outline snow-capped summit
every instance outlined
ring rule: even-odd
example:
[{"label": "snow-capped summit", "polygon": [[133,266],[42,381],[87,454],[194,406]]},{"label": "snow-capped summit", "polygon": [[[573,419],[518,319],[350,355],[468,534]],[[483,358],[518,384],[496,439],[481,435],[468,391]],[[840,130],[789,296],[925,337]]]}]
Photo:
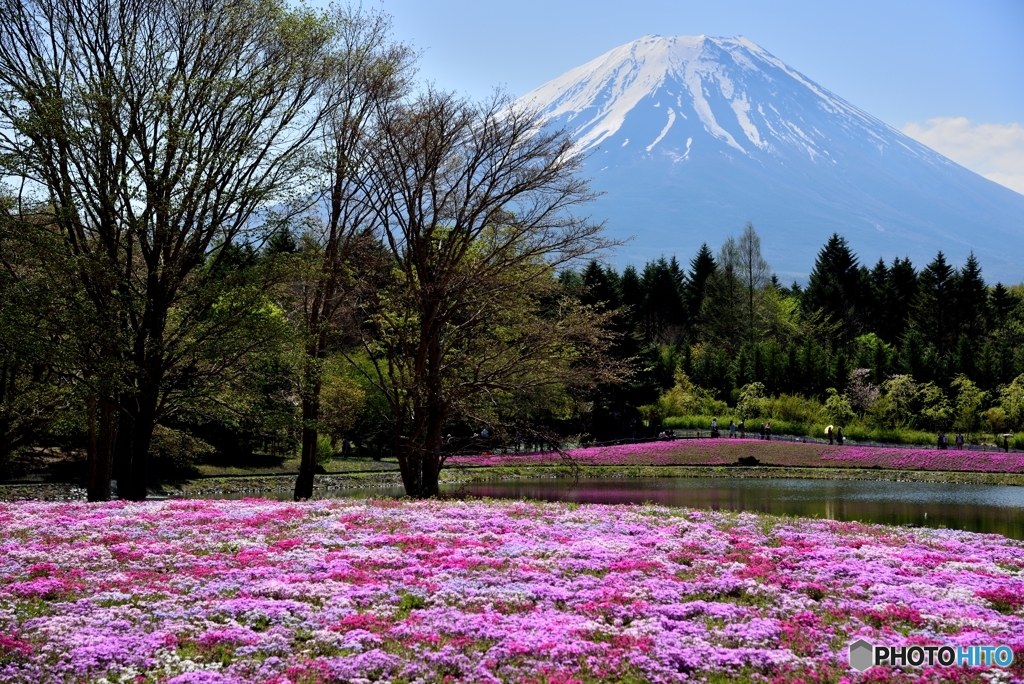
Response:
[{"label": "snow-capped summit", "polygon": [[815,253],[833,231],[844,234],[865,261],[908,255],[920,266],[941,249],[957,262],[974,248],[989,276],[1019,283],[1024,277],[1024,197],[966,170],[820,86],[746,38],[672,37],[649,35],[615,49],[541,86],[520,100],[539,109],[550,124],[566,127],[589,154],[588,169],[596,188],[607,193],[593,209],[596,218],[607,218],[612,235],[639,237],[620,252],[630,262],[673,253],[687,257],[705,240],[713,246],[751,220],[759,231],[770,261],[780,273],[799,278],[810,270]]}]

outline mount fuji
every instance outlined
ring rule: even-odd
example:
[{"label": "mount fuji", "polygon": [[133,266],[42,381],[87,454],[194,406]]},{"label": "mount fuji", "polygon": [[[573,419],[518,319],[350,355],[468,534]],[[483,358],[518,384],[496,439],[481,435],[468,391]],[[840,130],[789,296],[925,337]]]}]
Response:
[{"label": "mount fuji", "polygon": [[869,267],[879,258],[910,257],[919,269],[941,250],[956,264],[975,251],[989,281],[1024,282],[1024,196],[977,175],[889,126],[817,84],[745,38],[669,37],[650,35],[617,48],[537,88],[519,100],[538,109],[548,124],[568,129],[587,156],[584,170],[595,190],[606,193],[588,208],[595,219],[606,220],[610,237],[637,237],[619,250],[616,260],[635,263],[675,253],[685,262],[705,240],[715,249],[729,235],[737,235],[749,220],[761,236],[765,256],[782,279],[805,280],[819,249],[833,232],[839,232]]}]

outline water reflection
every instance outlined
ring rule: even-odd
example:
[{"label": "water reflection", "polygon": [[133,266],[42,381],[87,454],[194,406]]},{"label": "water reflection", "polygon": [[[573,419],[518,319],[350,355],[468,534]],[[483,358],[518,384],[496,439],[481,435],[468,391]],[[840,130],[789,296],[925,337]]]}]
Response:
[{"label": "water reflection", "polygon": [[[1023,487],[908,482],[808,480],[791,479],[669,478],[639,478],[635,479],[587,479],[574,486],[572,481],[551,479],[501,481],[444,486],[442,492],[449,495],[590,503],[651,503],[719,510],[749,511],[850,521],[946,528],[1000,534],[1013,539],[1024,539],[1024,491]],[[317,492],[321,498],[400,497],[405,493],[400,488],[330,490]],[[290,499],[290,491],[256,495],[269,498]]]}]

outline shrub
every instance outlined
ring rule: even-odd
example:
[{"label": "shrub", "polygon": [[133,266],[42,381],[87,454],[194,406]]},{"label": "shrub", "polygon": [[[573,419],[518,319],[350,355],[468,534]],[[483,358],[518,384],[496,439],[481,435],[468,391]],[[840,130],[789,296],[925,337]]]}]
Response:
[{"label": "shrub", "polygon": [[210,444],[183,431],[159,425],[154,428],[149,450],[149,454],[154,467],[159,471],[179,471],[188,469],[204,456],[214,453],[215,449]]},{"label": "shrub", "polygon": [[740,390],[736,411],[740,416],[745,418],[765,415],[766,402],[765,393],[765,387],[762,383],[754,382],[743,386]]},{"label": "shrub", "polygon": [[824,405],[824,413],[827,419],[836,426],[848,426],[856,417],[848,399],[845,394],[839,394],[835,388],[830,388],[827,390],[828,396]]},{"label": "shrub", "polygon": [[709,391],[695,385],[682,369],[678,369],[675,374],[675,386],[661,395],[656,405],[651,405],[640,409],[642,413],[646,410],[651,416],[660,419],[667,416],[707,415],[714,415],[724,413],[729,409],[724,402],[714,399]]},{"label": "shrub", "polygon": [[984,422],[989,432],[998,435],[1006,432],[1007,426],[1007,417],[1006,413],[1002,407],[997,406],[989,409],[983,414]]},{"label": "shrub", "polygon": [[780,394],[779,396],[764,400],[765,414],[771,417],[772,421],[784,421],[800,423],[816,423],[822,419],[822,405],[817,399],[809,399],[796,395]]},{"label": "shrub", "polygon": [[1024,373],[1014,379],[1010,384],[1000,389],[999,394],[1001,407],[1005,412],[1008,428],[1015,430],[1024,428]]},{"label": "shrub", "polygon": [[883,394],[873,407],[872,418],[879,427],[892,429],[907,428],[912,426],[919,407],[920,386],[908,375],[896,375],[884,382],[882,386]]},{"label": "shrub", "polygon": [[334,451],[332,442],[329,436],[325,435],[319,435],[317,442],[317,462],[320,464],[328,463],[333,459]]}]

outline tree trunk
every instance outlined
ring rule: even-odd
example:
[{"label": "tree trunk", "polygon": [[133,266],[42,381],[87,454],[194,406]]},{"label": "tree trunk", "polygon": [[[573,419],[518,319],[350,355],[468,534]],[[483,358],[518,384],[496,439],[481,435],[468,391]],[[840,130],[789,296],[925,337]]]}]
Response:
[{"label": "tree trunk", "polygon": [[118,426],[114,457],[118,487],[118,495],[120,499],[140,501],[147,497],[149,449],[155,424],[156,408],[158,400],[156,389],[141,392],[129,398],[131,404],[138,408],[135,415],[122,409]]},{"label": "tree trunk", "polygon": [[111,482],[113,471],[113,460],[117,431],[117,409],[109,399],[92,395],[88,401],[88,413],[89,431],[87,497],[88,501],[108,501],[111,497]]},{"label": "tree trunk", "polygon": [[415,445],[407,443],[398,447],[400,471],[407,496],[418,499],[425,499],[438,496],[439,492],[439,458],[423,445]]},{"label": "tree trunk", "polygon": [[318,451],[318,430],[316,426],[319,418],[319,386],[316,392],[309,398],[302,400],[302,442],[300,466],[294,492],[294,501],[312,498]]}]

